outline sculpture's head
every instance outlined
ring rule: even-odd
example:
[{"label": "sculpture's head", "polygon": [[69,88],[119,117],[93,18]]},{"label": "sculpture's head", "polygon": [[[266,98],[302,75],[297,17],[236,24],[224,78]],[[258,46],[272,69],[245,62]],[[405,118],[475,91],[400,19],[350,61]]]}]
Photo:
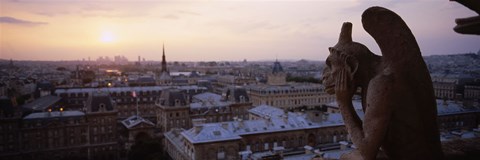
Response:
[{"label": "sculpture's head", "polygon": [[[352,41],[351,34],[352,28],[352,24],[348,22],[345,22],[342,27],[339,40],[337,44],[333,47],[328,48],[330,53],[326,60],[326,65],[323,72],[323,84],[325,87],[325,91],[329,94],[333,94],[339,89],[346,90],[344,89],[352,90],[351,93],[354,93],[354,90],[356,90],[356,86],[360,86],[363,81],[358,80],[366,76],[364,70],[368,70],[369,63],[374,63],[370,61],[372,55],[375,56],[372,52],[369,51],[367,47],[359,43]],[[349,87],[347,88],[339,88],[341,87]]]},{"label": "sculpture's head", "polygon": [[[323,84],[325,87],[325,91],[329,94],[334,94],[336,90],[341,89],[343,90],[348,89],[354,89],[350,86],[356,86],[353,78],[354,78],[358,68],[358,62],[354,56],[346,54],[343,50],[340,50],[334,47],[329,47],[330,54],[326,61],[326,65],[323,72]],[[339,87],[349,87],[347,88],[337,88]]]}]

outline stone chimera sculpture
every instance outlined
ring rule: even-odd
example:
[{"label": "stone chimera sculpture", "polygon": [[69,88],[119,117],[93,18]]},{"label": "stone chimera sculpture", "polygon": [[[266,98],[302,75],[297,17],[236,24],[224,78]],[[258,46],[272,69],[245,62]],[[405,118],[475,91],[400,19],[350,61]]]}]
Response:
[{"label": "stone chimera sculpture", "polygon": [[[436,118],[436,104],[431,79],[425,63],[422,58],[419,47],[411,31],[401,17],[389,10],[381,7],[371,7],[362,14],[362,21],[364,29],[373,37],[380,47],[383,57],[374,54],[365,46],[352,40],[351,34],[352,30],[352,24],[348,22],[343,24],[338,43],[333,47],[329,48],[330,54],[327,59],[323,80],[327,93],[335,94],[347,129],[354,144],[358,147],[358,151],[341,158],[348,160],[348,156],[369,160],[376,159],[380,147],[389,159],[415,159],[430,160],[443,158]],[[358,87],[361,91],[362,104],[365,115],[363,122],[357,115],[352,104],[352,98]]]}]

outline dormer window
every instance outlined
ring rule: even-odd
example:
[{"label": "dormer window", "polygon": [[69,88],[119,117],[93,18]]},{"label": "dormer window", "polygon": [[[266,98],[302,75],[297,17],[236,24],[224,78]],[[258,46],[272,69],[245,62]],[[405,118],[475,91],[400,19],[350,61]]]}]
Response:
[{"label": "dormer window", "polygon": [[175,99],[175,106],[177,106],[181,105],[180,102],[180,100],[179,99]]},{"label": "dormer window", "polygon": [[106,109],[105,110],[106,105],[104,103],[100,103],[99,106],[99,111],[105,111]]},{"label": "dormer window", "polygon": [[239,95],[240,102],[245,102],[245,96],[241,95],[240,97]]}]

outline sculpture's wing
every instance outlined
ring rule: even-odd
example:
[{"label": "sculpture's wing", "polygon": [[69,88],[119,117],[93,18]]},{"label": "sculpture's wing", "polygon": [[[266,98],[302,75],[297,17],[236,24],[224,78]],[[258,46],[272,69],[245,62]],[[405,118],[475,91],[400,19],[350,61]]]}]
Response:
[{"label": "sculpture's wing", "polygon": [[383,56],[382,61],[384,69],[381,74],[386,75],[390,75],[395,83],[394,85],[401,85],[401,91],[396,92],[399,98],[398,101],[411,101],[416,103],[408,107],[418,109],[414,112],[420,113],[422,119],[421,122],[432,128],[426,128],[426,132],[435,131],[437,132],[431,132],[431,137],[438,137],[438,129],[436,123],[436,105],[432,82],[426,65],[423,59],[418,45],[414,36],[404,21],[395,13],[387,9],[379,7],[371,7],[364,12],[362,16],[362,21],[364,29],[373,37],[378,44],[381,50]]},{"label": "sculpture's wing", "polygon": [[383,57],[382,61],[386,64],[395,66],[390,66],[390,69],[395,69],[396,66],[400,67],[404,67],[411,63],[417,63],[420,59],[423,63],[423,61],[419,47],[415,38],[409,28],[399,15],[387,9],[380,7],[371,7],[364,11],[362,15],[362,23],[364,28],[375,40],[379,46],[381,50]]}]

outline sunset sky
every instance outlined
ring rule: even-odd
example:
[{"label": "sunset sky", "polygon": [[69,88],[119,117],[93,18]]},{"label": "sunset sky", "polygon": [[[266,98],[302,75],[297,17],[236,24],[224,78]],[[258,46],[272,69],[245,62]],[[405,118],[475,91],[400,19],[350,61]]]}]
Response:
[{"label": "sunset sky", "polygon": [[36,60],[79,60],[90,57],[93,61],[100,56],[124,55],[130,60],[136,60],[138,55],[148,60],[161,60],[162,44],[164,42],[168,61],[218,61],[223,60],[240,61],[244,59],[251,60],[273,60],[277,58],[283,60],[324,60],[328,54],[327,48],[336,44],[341,24],[346,21],[354,23],[353,39],[364,44],[377,54],[381,54],[373,39],[361,27],[361,13],[370,6],[381,6],[391,9],[401,16],[410,27],[417,39],[423,55],[464,53],[480,51],[480,36],[456,34],[452,29],[455,25],[455,18],[474,16],[474,12],[457,3],[446,0],[327,0],[295,1],[229,0],[163,0],[159,1],[147,0],[25,0],[0,0],[0,59]]}]

